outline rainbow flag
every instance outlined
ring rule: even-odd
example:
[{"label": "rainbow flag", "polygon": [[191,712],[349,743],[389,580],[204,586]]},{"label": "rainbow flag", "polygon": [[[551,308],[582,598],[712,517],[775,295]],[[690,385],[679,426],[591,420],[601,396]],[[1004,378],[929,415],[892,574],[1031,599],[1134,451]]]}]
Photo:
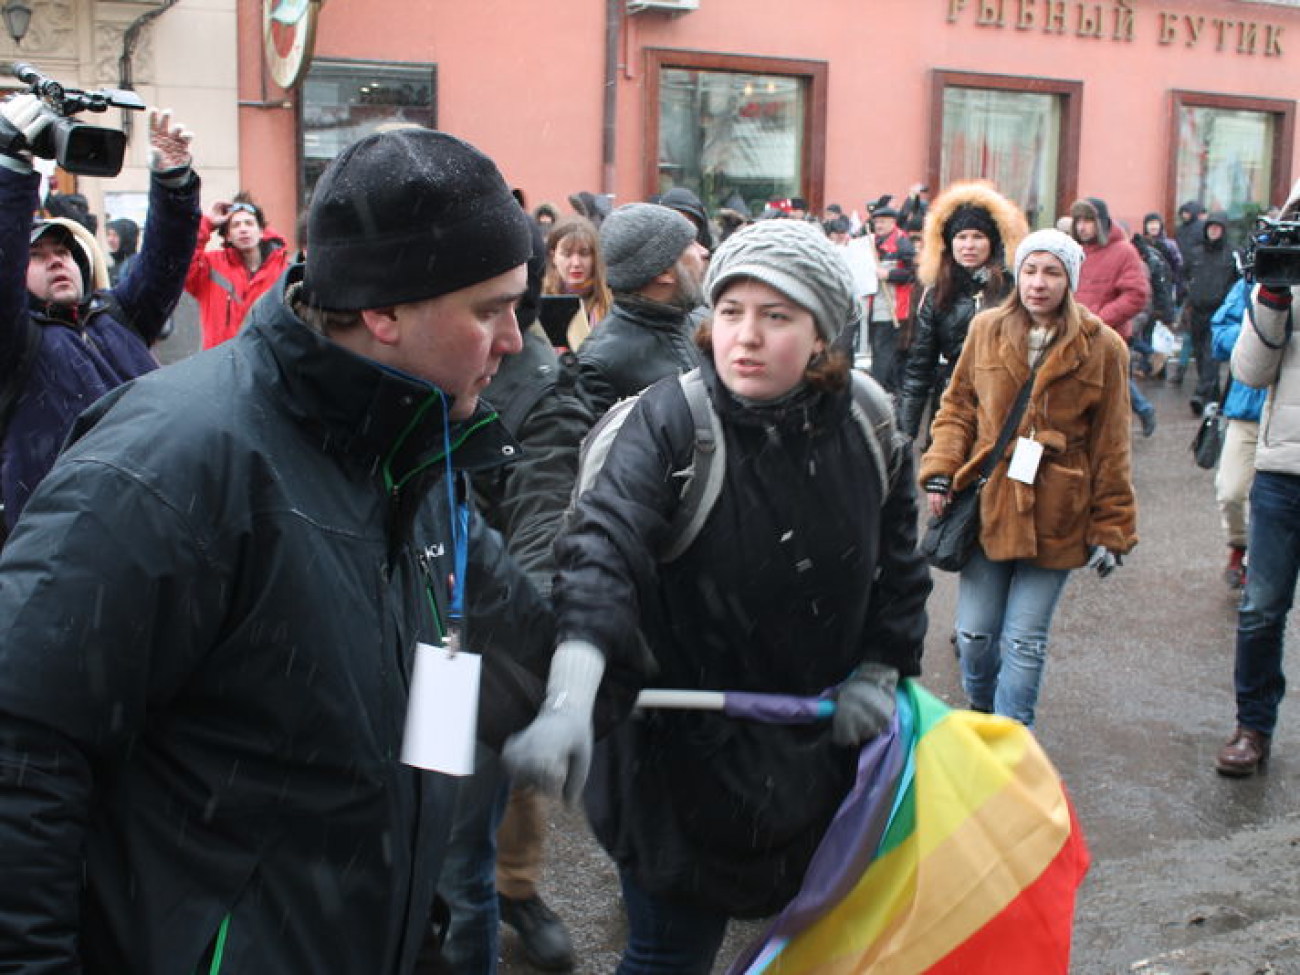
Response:
[{"label": "rainbow flag", "polygon": [[1089,866],[1082,832],[1058,774],[1030,731],[1011,719],[951,709],[914,682],[904,681],[899,688],[899,709],[891,729],[863,747],[856,785],[837,813],[806,874],[801,891],[757,942],[729,968],[730,975],[958,975],[1047,975],[1068,973],[1075,892]]}]

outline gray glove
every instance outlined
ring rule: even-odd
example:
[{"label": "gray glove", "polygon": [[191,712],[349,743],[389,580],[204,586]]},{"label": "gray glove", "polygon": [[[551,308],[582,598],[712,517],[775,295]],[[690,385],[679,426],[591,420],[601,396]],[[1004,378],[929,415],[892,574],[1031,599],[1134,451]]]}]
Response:
[{"label": "gray glove", "polygon": [[605,665],[604,656],[593,644],[579,640],[567,640],[558,646],[552,659],[546,698],[537,716],[527,728],[507,741],[502,753],[504,764],[515,786],[535,788],[549,795],[562,795],[567,802],[574,803],[581,794],[590,766],[593,743],[592,710]]},{"label": "gray glove", "polygon": [[895,695],[899,676],[898,670],[891,666],[876,662],[867,662],[858,667],[850,678],[840,685],[835,696],[836,707],[832,719],[832,740],[840,746],[857,747],[884,731],[893,717],[896,707]]},{"label": "gray glove", "polygon": [[25,91],[6,100],[0,106],[0,118],[4,119],[0,126],[0,135],[4,140],[5,145],[0,157],[0,164],[18,173],[27,174],[32,171],[32,156],[29,145],[50,122],[53,116],[37,96]]},{"label": "gray glove", "polygon": [[1122,564],[1122,558],[1119,553],[1113,552],[1103,546],[1096,545],[1091,548],[1090,558],[1086,564],[1087,568],[1095,569],[1100,577],[1104,578]]}]

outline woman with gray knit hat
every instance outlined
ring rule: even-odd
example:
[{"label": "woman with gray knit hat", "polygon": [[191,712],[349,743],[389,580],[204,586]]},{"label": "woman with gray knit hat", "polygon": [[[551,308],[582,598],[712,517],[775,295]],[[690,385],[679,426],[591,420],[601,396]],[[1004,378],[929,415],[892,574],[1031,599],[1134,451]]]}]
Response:
[{"label": "woman with gray knit hat", "polygon": [[[1015,288],[1001,305],[975,316],[932,428],[933,443],[922,458],[920,476],[932,515],[940,516],[953,495],[981,481],[986,463],[1003,443],[979,495],[979,544],[961,572],[955,628],[964,686],[971,708],[1006,715],[1033,727],[1052,617],[1070,570],[1086,566],[1106,577],[1136,543],[1136,500],[1131,482],[1127,348],[1119,335],[1074,299],[1084,252],[1070,236],[1050,228],[1027,235],[1015,251]],[[1023,395],[1028,400],[1007,438],[999,437]]]},{"label": "woman with gray knit hat", "polygon": [[899,438],[884,438],[880,461],[855,416],[852,384],[872,381],[852,373],[845,339],[860,307],[850,269],[819,227],[798,221],[767,221],[739,230],[715,251],[705,284],[712,315],[697,335],[703,388],[719,424],[722,490],[692,545],[671,561],[662,554],[698,447],[682,379],[673,376],[649,388],[628,412],[591,489],[580,498],[567,530],[556,540],[559,640],[542,715],[505,749],[517,781],[575,795],[586,776],[591,747],[591,704],[603,673],[606,691],[632,693],[649,687],[834,697],[832,721],[800,726],[762,724],[704,711],[652,710],[619,725],[597,748],[585,802],[596,834],[619,867],[630,927],[620,973],[708,973],[730,919],[769,916],[791,900],[834,813],[854,782],[859,747],[889,725],[898,677],[918,674],[930,580],[915,544],[916,502],[911,455]]}]

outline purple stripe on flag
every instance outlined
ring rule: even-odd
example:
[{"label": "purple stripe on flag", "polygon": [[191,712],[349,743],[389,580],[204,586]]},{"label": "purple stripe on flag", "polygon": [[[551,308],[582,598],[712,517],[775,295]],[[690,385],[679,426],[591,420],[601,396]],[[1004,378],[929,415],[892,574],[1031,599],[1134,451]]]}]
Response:
[{"label": "purple stripe on flag", "polygon": [[759,721],[772,724],[805,724],[829,719],[834,710],[834,701],[824,697],[803,697],[766,693],[726,691],[723,712],[730,717]]},{"label": "purple stripe on flag", "polygon": [[856,782],[837,812],[810,863],[799,892],[774,920],[761,939],[757,939],[728,969],[728,975],[742,975],[761,959],[760,972],[770,961],[768,947],[779,947],[812,924],[848,894],[874,859],[889,821],[900,775],[906,763],[907,750],[902,740],[899,717],[896,713],[888,730],[866,744],[860,752]]}]

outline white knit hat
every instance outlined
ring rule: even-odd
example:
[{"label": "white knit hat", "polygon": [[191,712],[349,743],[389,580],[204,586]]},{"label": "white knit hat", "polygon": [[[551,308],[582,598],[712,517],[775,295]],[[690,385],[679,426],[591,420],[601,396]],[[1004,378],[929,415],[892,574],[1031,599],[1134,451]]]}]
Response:
[{"label": "white knit hat", "polygon": [[713,306],[726,286],[736,279],[753,278],[773,288],[812,314],[820,336],[831,342],[851,323],[860,318],[861,310],[852,275],[839,247],[835,247],[819,227],[809,222],[786,219],[759,220],[733,234],[714,252],[704,285],[709,304]]},{"label": "white knit hat", "polygon": [[1030,254],[1037,252],[1047,252],[1057,257],[1063,264],[1068,274],[1071,292],[1077,291],[1081,266],[1085,258],[1085,253],[1077,241],[1071,236],[1053,228],[1049,228],[1036,231],[1026,236],[1017,247],[1014,263],[1014,270],[1017,280],[1023,263]]}]

